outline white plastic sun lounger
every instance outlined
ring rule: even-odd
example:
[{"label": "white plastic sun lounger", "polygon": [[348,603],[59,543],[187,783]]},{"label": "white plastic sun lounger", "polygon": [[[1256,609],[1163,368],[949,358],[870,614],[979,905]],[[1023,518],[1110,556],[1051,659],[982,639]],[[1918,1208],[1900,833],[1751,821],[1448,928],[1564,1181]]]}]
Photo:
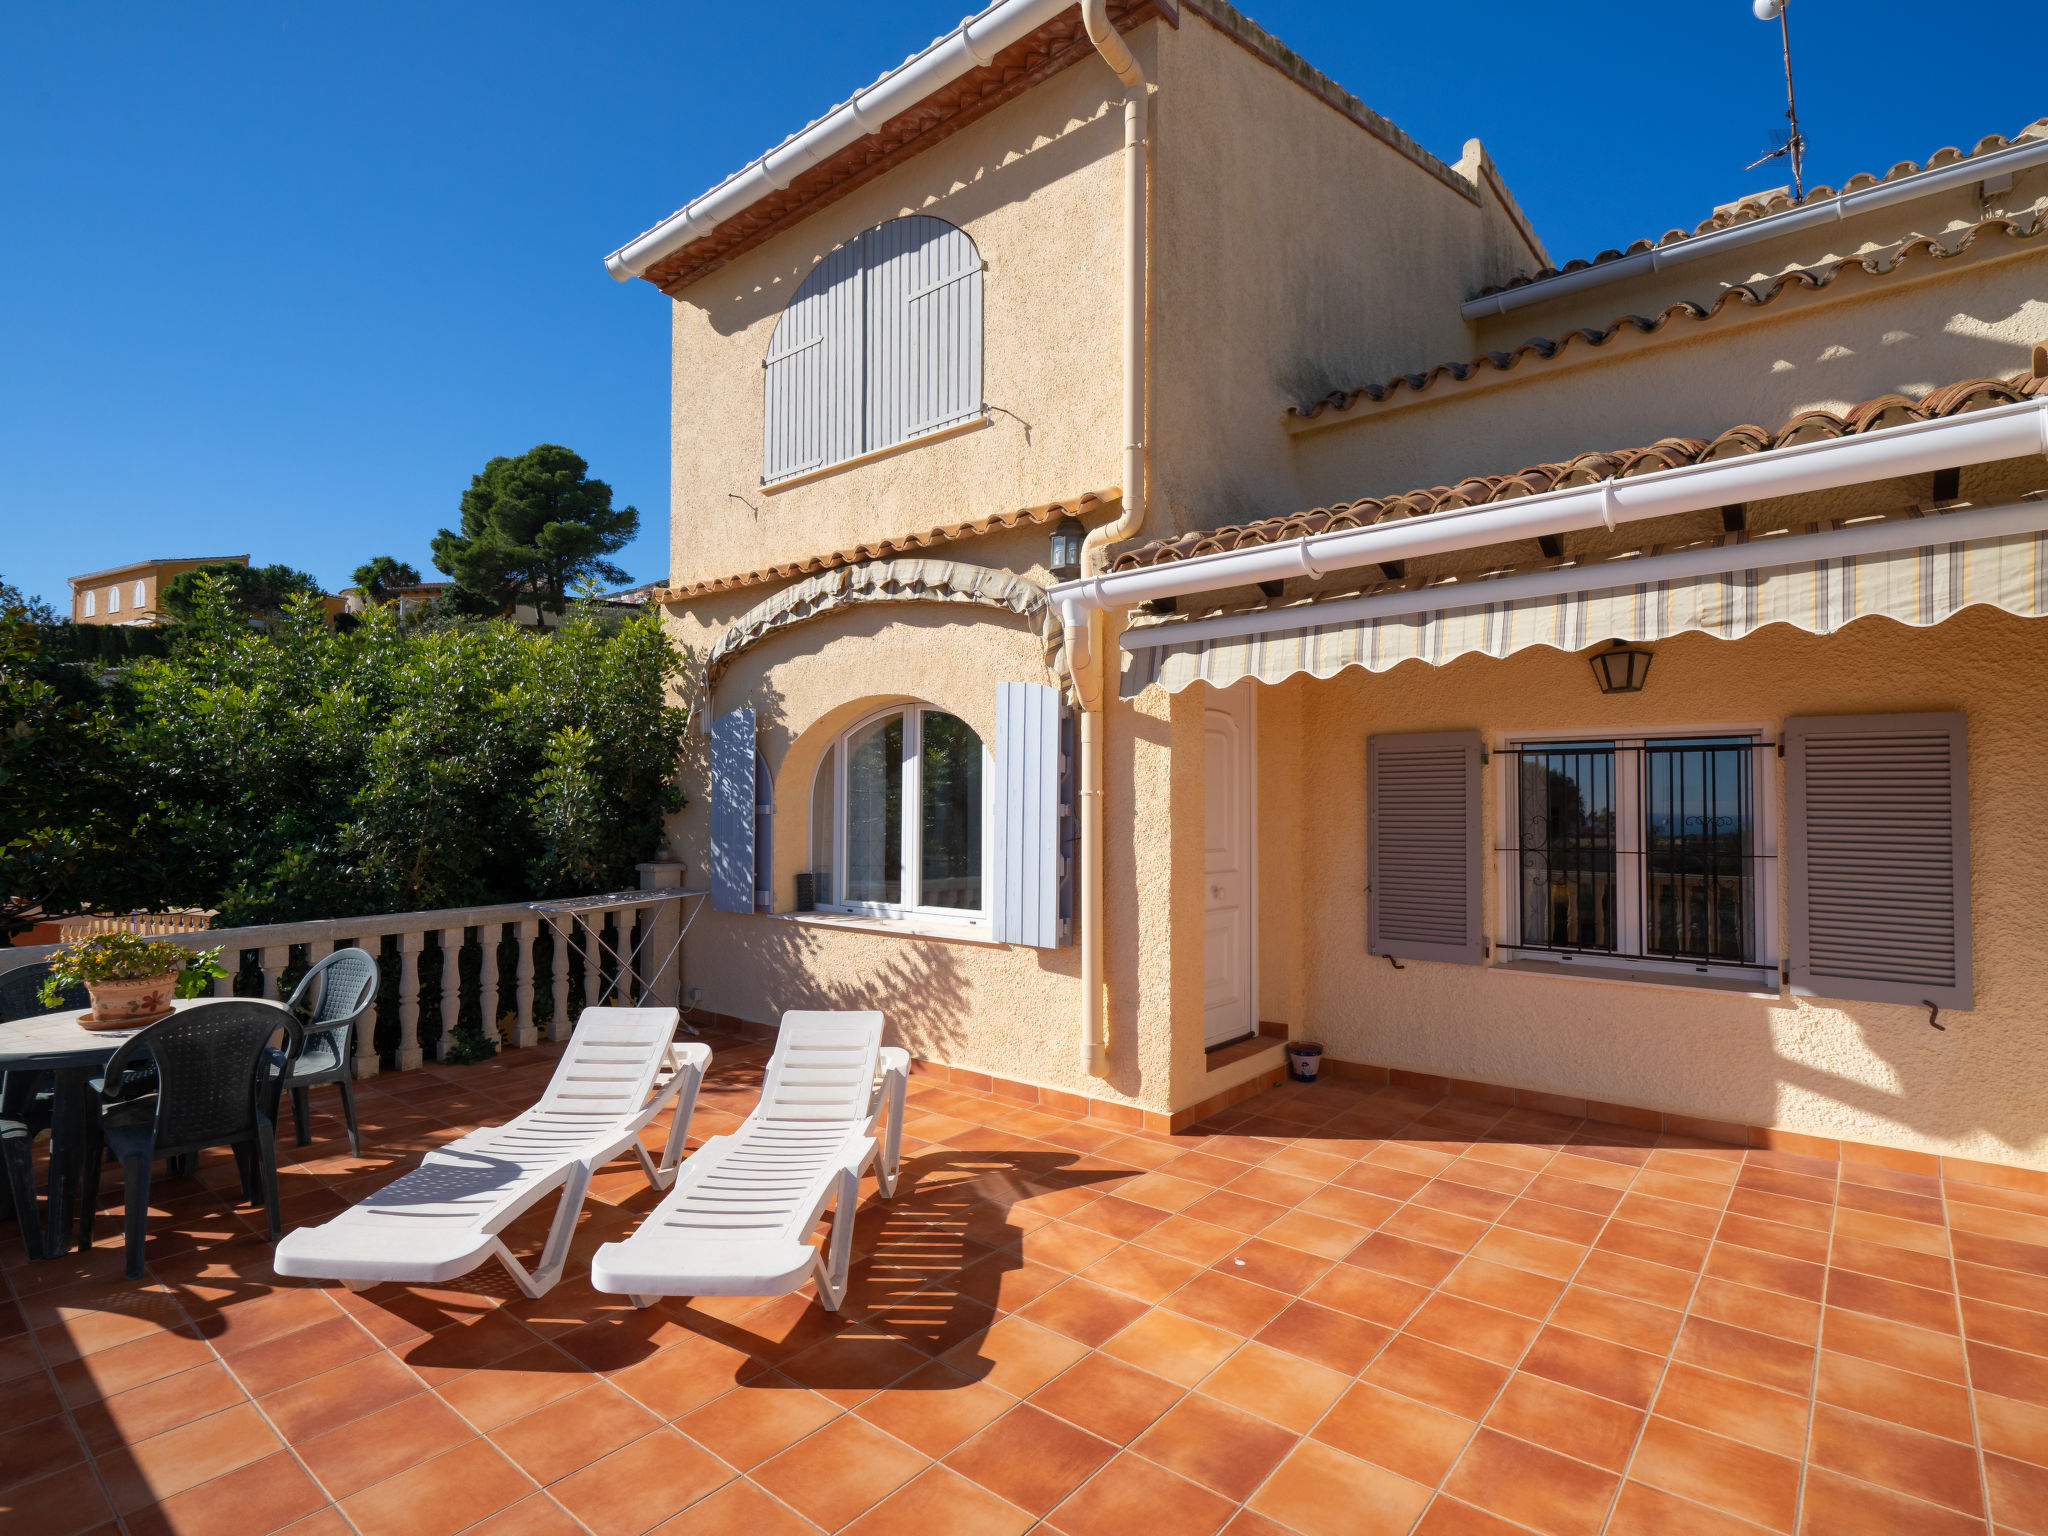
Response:
[{"label": "white plastic sun lounger", "polygon": [[[875,1012],[792,1012],[784,1014],[757,1108],[732,1135],[711,1138],[686,1162],[669,1194],[627,1239],[600,1247],[592,1261],[592,1286],[601,1291],[628,1295],[641,1307],[664,1295],[776,1296],[794,1291],[814,1277],[825,1308],[837,1311],[846,1292],[853,1220],[862,1174],[873,1164],[883,1198],[895,1192],[909,1058],[905,1050],[881,1046],[882,1014]],[[817,1222],[829,1206],[835,1211],[828,1252],[809,1241]],[[886,1134],[878,1148],[875,1124],[887,1098]]]},{"label": "white plastic sun lounger", "polygon": [[[547,1293],[562,1277],[575,1227],[595,1171],[631,1147],[651,1185],[662,1190],[673,1181],[710,1047],[673,1041],[679,1017],[674,1008],[587,1007],[541,1100],[502,1126],[481,1128],[427,1154],[419,1167],[324,1224],[296,1229],[279,1241],[272,1261],[278,1275],[341,1280],[357,1291],[382,1282],[433,1284],[452,1279],[495,1257],[529,1298]],[[516,1218],[558,1188],[560,1201],[538,1266],[529,1274],[498,1235]],[[672,1098],[675,1118],[659,1165],[640,1143],[640,1133]],[[675,1069],[666,1087],[653,1091],[664,1064]]]}]

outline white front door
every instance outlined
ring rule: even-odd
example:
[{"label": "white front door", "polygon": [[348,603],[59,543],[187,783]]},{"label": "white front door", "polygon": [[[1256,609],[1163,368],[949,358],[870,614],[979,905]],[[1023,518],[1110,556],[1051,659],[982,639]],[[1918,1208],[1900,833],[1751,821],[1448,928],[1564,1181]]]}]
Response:
[{"label": "white front door", "polygon": [[1256,1032],[1253,957],[1255,871],[1253,823],[1255,684],[1247,682],[1211,695],[1204,722],[1205,848],[1204,865],[1204,1035],[1206,1047],[1233,1041]]}]

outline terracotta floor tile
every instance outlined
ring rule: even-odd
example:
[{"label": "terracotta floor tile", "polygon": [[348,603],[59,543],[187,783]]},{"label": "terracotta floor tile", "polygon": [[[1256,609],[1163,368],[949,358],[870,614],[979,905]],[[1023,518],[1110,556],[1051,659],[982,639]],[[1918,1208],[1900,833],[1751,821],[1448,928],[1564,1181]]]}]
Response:
[{"label": "terracotta floor tile", "polygon": [[1970,1398],[1966,1389],[1830,1350],[1819,1355],[1816,1388],[1817,1400],[1848,1410],[1969,1444],[1974,1438]]},{"label": "terracotta floor tile", "polygon": [[1224,1189],[1215,1191],[1185,1208],[1180,1214],[1185,1217],[1248,1235],[1259,1231],[1287,1212],[1287,1206],[1259,1199],[1239,1191]]},{"label": "terracotta floor tile", "polygon": [[1673,1358],[1796,1395],[1805,1394],[1810,1388],[1815,1351],[1810,1347],[1694,1316],[1686,1321],[1673,1351]]},{"label": "terracotta floor tile", "polygon": [[1523,1198],[1515,1201],[1499,1218],[1499,1227],[1588,1247],[1597,1237],[1606,1217],[1593,1213],[1529,1198]]},{"label": "terracotta floor tile", "polygon": [[1717,1510],[1709,1509],[1637,1481],[1624,1482],[1605,1536],[1759,1536],[1764,1528]]},{"label": "terracotta floor tile", "polygon": [[1084,1276],[1093,1283],[1103,1285],[1150,1305],[1159,1302],[1201,1271],[1200,1266],[1135,1244],[1126,1244],[1088,1268]]},{"label": "terracotta floor tile", "polygon": [[1122,1199],[1114,1194],[1091,1199],[1087,1205],[1065,1214],[1068,1222],[1103,1232],[1120,1240],[1131,1240],[1166,1218],[1168,1213],[1156,1207]]},{"label": "terracotta floor tile", "polygon": [[1629,1470],[1630,1478],[1778,1531],[1791,1531],[1799,1499],[1800,1462],[1664,1418],[1652,1416]]},{"label": "terracotta floor tile", "polygon": [[1020,1311],[1019,1316],[1091,1347],[1099,1346],[1148,1310],[1145,1304],[1136,1299],[1077,1277],[1050,1291]]},{"label": "terracotta floor tile", "polygon": [[1466,1253],[1491,1230],[1487,1221],[1423,1207],[1410,1202],[1381,1225],[1381,1233],[1459,1254]]},{"label": "terracotta floor tile", "polygon": [[1144,1248],[1157,1251],[1197,1266],[1205,1267],[1235,1247],[1243,1239],[1240,1232],[1184,1213],[1170,1218],[1149,1229],[1135,1241]]},{"label": "terracotta floor tile", "polygon": [[[610,1385],[628,1394],[662,1419],[675,1419],[731,1389],[738,1381],[762,1369],[743,1352],[726,1342],[691,1334],[643,1361],[611,1374]],[[577,1376],[579,1386],[590,1378]]]},{"label": "terracotta floor tile", "polygon": [[842,1410],[833,1402],[796,1384],[787,1377],[773,1371],[731,1391],[673,1423],[674,1427],[742,1472],[784,1450],[838,1416]]},{"label": "terracotta floor tile", "polygon": [[1439,1410],[1365,1382],[1355,1383],[1314,1428],[1312,1437],[1429,1487],[1438,1484],[1477,1429],[1473,1421]]},{"label": "terracotta floor tile", "polygon": [[2039,1356],[2048,1356],[2048,1314],[1965,1297],[1960,1303],[1964,1332],[1972,1340]]},{"label": "terracotta floor tile", "polygon": [[419,1394],[295,1445],[307,1467],[337,1501],[474,1438],[477,1431],[433,1394]]},{"label": "terracotta floor tile", "polygon": [[[1935,1255],[1862,1240],[1837,1231],[1830,1249],[1830,1266],[1937,1291],[1945,1295],[1954,1290],[1952,1263],[1946,1255]],[[1944,1229],[1929,1228],[1938,1233]]]},{"label": "terracotta floor tile", "polygon": [[1864,1314],[1828,1309],[1822,1317],[1821,1347],[1960,1385],[1966,1380],[1966,1357],[1961,1341],[1951,1335],[1933,1333]]},{"label": "terracotta floor tile", "polygon": [[1377,1536],[1408,1531],[1429,1501],[1430,1489],[1314,1441],[1303,1442],[1250,1502],[1249,1508],[1307,1536]]},{"label": "terracotta floor tile", "polygon": [[1104,1354],[1092,1354],[1033,1394],[1030,1403],[1121,1447],[1140,1434],[1184,1394],[1181,1386]]},{"label": "terracotta floor tile", "polygon": [[688,1506],[731,1479],[732,1471],[673,1430],[658,1429],[553,1484],[548,1492],[596,1536],[638,1536],[664,1521],[673,1512]]},{"label": "terracotta floor tile", "polygon": [[1985,1451],[2039,1466],[2048,1466],[2048,1408],[1979,1391],[1974,1396],[1975,1421]]},{"label": "terracotta floor tile", "polygon": [[157,1332],[148,1337],[55,1366],[57,1385],[65,1401],[74,1405],[137,1387],[216,1359],[210,1347],[194,1332]]},{"label": "terracotta floor tile", "polygon": [[1210,1536],[1232,1513],[1232,1503],[1203,1487],[1127,1452],[1119,1456],[1054,1511],[1047,1524],[1068,1536],[1129,1536],[1137,1530],[1170,1531],[1182,1536]]},{"label": "terracotta floor tile", "polygon": [[61,1469],[84,1461],[86,1452],[71,1422],[61,1414],[39,1420],[0,1436],[0,1492],[23,1483],[39,1480]]},{"label": "terracotta floor tile", "polygon": [[1201,1391],[1299,1434],[1306,1433],[1347,1387],[1345,1374],[1252,1342],[1232,1355],[1201,1383]]},{"label": "terracotta floor tile", "polygon": [[39,1536],[73,1536],[112,1521],[113,1513],[91,1468],[81,1461],[58,1471],[15,1485],[0,1506],[22,1531]]},{"label": "terracotta floor tile", "polygon": [[1244,1342],[1240,1336],[1160,1308],[1148,1313],[1104,1346],[1104,1353],[1184,1387],[1192,1387]]},{"label": "terracotta floor tile", "polygon": [[1239,1194],[1285,1209],[1295,1206],[1315,1193],[1323,1181],[1307,1179],[1274,1172],[1268,1164],[1243,1172],[1225,1188],[1227,1192]]},{"label": "terracotta floor tile", "polygon": [[254,1406],[245,1403],[188,1423],[142,1442],[126,1444],[97,1461],[118,1508],[124,1515],[265,1457],[282,1446]]},{"label": "terracotta floor tile", "polygon": [[814,1536],[818,1528],[746,1478],[738,1477],[654,1529],[652,1536]]},{"label": "terracotta floor tile", "polygon": [[[863,1326],[850,1326],[843,1332],[781,1361],[778,1368],[788,1379],[822,1394],[845,1407],[851,1407],[873,1393],[895,1384],[922,1366],[930,1358],[926,1352]],[[935,1342],[963,1341],[976,1335],[996,1314],[978,1311]]]},{"label": "terracotta floor tile", "polygon": [[752,1472],[754,1481],[815,1523],[835,1532],[929,1465],[918,1454],[856,1417],[844,1416]]},{"label": "terracotta floor tile", "polygon": [[1213,1265],[1214,1271],[1227,1277],[1249,1281],[1289,1295],[1298,1295],[1331,1268],[1331,1259],[1262,1237],[1251,1239]]},{"label": "terracotta floor tile", "polygon": [[1476,1507],[1438,1493],[1413,1529],[1413,1536],[1523,1536],[1527,1528],[1513,1524]]},{"label": "terracotta floor tile", "polygon": [[1987,1453],[1985,1471],[1992,1516],[1998,1527],[2033,1536],[2048,1529],[2048,1468]]},{"label": "terracotta floor tile", "polygon": [[89,1449],[98,1456],[119,1445],[142,1441],[247,1401],[241,1387],[223,1365],[212,1363],[73,1409],[74,1420]]},{"label": "terracotta floor tile", "polygon": [[476,1439],[344,1500],[339,1507],[362,1536],[449,1536],[532,1494],[534,1484],[484,1439]]},{"label": "terracotta floor tile", "polygon": [[1331,1218],[1300,1207],[1289,1212],[1264,1229],[1259,1235],[1259,1239],[1311,1254],[1326,1261],[1341,1259],[1355,1248],[1369,1233],[1369,1228],[1349,1221]]},{"label": "terracotta floor tile", "polygon": [[1404,1332],[1504,1365],[1513,1365],[1542,1327],[1537,1320],[1438,1292],[1406,1322]]},{"label": "terracotta floor tile", "polygon": [[1260,1330],[1289,1305],[1289,1295],[1235,1276],[1242,1271],[1227,1273],[1214,1268],[1194,1278],[1166,1299],[1163,1305],[1173,1311],[1248,1337]]},{"label": "terracotta floor tile", "polygon": [[1817,1343],[1822,1312],[1821,1304],[1787,1295],[1704,1276],[1693,1294],[1691,1313],[1806,1345]]},{"label": "terracotta floor tile", "polygon": [[1950,1294],[1834,1268],[1830,1272],[1826,1305],[1835,1308],[1864,1313],[1933,1332],[1952,1333],[1958,1330],[1956,1302]]},{"label": "terracotta floor tile", "polygon": [[1002,1317],[981,1334],[962,1343],[942,1356],[943,1361],[972,1379],[983,1380],[1012,1395],[1025,1397],[1087,1353],[1086,1346],[1017,1317]]},{"label": "terracotta floor tile", "polygon": [[1825,1263],[1828,1244],[1828,1232],[1745,1214],[1733,1200],[1716,1233],[1717,1242],[1728,1243],[1809,1263]]},{"label": "terracotta floor tile", "polygon": [[2048,1361],[2036,1356],[1998,1349],[1972,1341],[1967,1347],[1973,1385],[2001,1395],[2048,1406]]},{"label": "terracotta floor tile", "polygon": [[1344,1223],[1360,1229],[1361,1233],[1369,1233],[1399,1208],[1399,1202],[1366,1191],[1352,1189],[1333,1183],[1326,1186],[1297,1206],[1296,1211]]},{"label": "terracotta floor tile", "polygon": [[1536,1176],[1527,1186],[1524,1192],[1527,1197],[1550,1204],[1587,1212],[1603,1217],[1611,1214],[1624,1197],[1621,1192],[1605,1185],[1589,1183],[1552,1173],[1543,1173]]},{"label": "terracotta floor tile", "polygon": [[1444,1493],[1552,1536],[1596,1536],[1603,1524],[1619,1479],[1612,1474],[1483,1427],[1443,1483]]},{"label": "terracotta floor tile", "polygon": [[1484,1421],[1491,1428],[1616,1473],[1621,1472],[1634,1449],[1645,1415],[1618,1402],[1526,1372],[1517,1372],[1508,1382]]},{"label": "terracotta floor tile", "polygon": [[1808,1404],[1804,1395],[1779,1391],[1745,1380],[1675,1361],[1669,1366],[1655,1402],[1656,1414],[1794,1459],[1804,1455],[1808,1426]]},{"label": "terracotta floor tile", "polygon": [[897,1385],[864,1400],[855,1411],[862,1417],[931,1457],[941,1457],[1008,1409],[1015,1402],[1011,1395],[981,1381],[971,1379],[943,1362],[932,1362]]},{"label": "terracotta floor tile", "polygon": [[1362,1379],[1427,1404],[1475,1421],[1482,1418],[1510,1372],[1504,1367],[1403,1334],[1392,1340],[1368,1369]]},{"label": "terracotta floor tile", "polygon": [[964,1477],[1038,1516],[1046,1514],[1114,1455],[1116,1446],[1028,1403],[1013,1409],[949,1455],[945,1464]]},{"label": "terracotta floor tile", "polygon": [[264,1348],[235,1354],[231,1369],[251,1396],[259,1398],[375,1352],[379,1347],[374,1339],[349,1316],[335,1315],[269,1343]]},{"label": "terracotta floor tile", "polygon": [[1354,1376],[1364,1370],[1392,1335],[1391,1330],[1304,1300],[1293,1303],[1255,1336],[1259,1342]]},{"label": "terracotta floor tile", "polygon": [[1545,1327],[1520,1363],[1520,1369],[1604,1397],[1642,1411],[1648,1408],[1664,1366],[1663,1357],[1557,1327]]},{"label": "terracotta floor tile", "polygon": [[[584,1527],[547,1492],[535,1492],[469,1528],[464,1536],[584,1536]],[[336,1536],[347,1536],[345,1524]],[[296,1536],[296,1532],[285,1532],[279,1536]]]},{"label": "terracotta floor tile", "polygon": [[349,1536],[348,1528],[328,1504],[328,1497],[289,1453],[280,1451],[128,1515],[129,1536],[255,1536]]},{"label": "terracotta floor tile", "polygon": [[1026,1261],[1068,1273],[1078,1272],[1120,1248],[1119,1240],[1107,1234],[1061,1221],[1052,1221],[1023,1235],[1015,1247]]},{"label": "terracotta floor tile", "polygon": [[1302,1294],[1303,1300],[1389,1327],[1399,1327],[1431,1294],[1429,1288],[1377,1272],[1345,1264],[1337,1266]]},{"label": "terracotta floor tile", "polygon": [[1984,1512],[1977,1454],[1971,1446],[1822,1404],[1815,1408],[1809,1456],[1814,1464],[1920,1499],[1978,1516]]},{"label": "terracotta floor tile", "polygon": [[1466,1258],[1443,1282],[1440,1291],[1525,1317],[1540,1318],[1546,1316],[1564,1289],[1562,1280],[1478,1258]]},{"label": "terracotta floor tile", "polygon": [[1984,1536],[1984,1521],[1814,1467],[1808,1472],[1801,1501],[1799,1536],[1837,1536],[1844,1532],[1858,1536]]},{"label": "terracotta floor tile", "polygon": [[550,1345],[541,1345],[486,1368],[454,1378],[438,1387],[438,1395],[479,1429],[487,1431],[532,1412],[589,1384],[589,1375]]},{"label": "terracotta floor tile", "polygon": [[1018,1536],[1033,1524],[1031,1515],[964,1478],[941,1467],[934,1467],[889,1497],[846,1529],[850,1536]]},{"label": "terracotta floor tile", "polygon": [[537,1482],[545,1486],[598,1460],[613,1450],[638,1439],[659,1425],[660,1420],[639,1402],[609,1384],[599,1382],[489,1432],[494,1445]]},{"label": "terracotta floor tile", "polygon": [[1471,1249],[1473,1256],[1510,1267],[1522,1269],[1557,1280],[1568,1280],[1586,1258],[1587,1250],[1578,1244],[1522,1231],[1496,1228]]}]

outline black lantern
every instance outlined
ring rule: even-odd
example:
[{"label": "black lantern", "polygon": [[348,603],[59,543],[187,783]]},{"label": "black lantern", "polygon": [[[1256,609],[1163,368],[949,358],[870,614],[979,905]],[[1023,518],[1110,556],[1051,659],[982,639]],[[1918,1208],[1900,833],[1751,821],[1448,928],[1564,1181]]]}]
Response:
[{"label": "black lantern", "polygon": [[1604,694],[1639,692],[1643,689],[1653,652],[1631,647],[1621,640],[1614,640],[1610,649],[1595,653],[1590,660],[1600,689]]},{"label": "black lantern", "polygon": [[1057,525],[1051,537],[1049,568],[1054,579],[1061,581],[1073,580],[1080,575],[1082,545],[1086,530],[1084,524],[1077,518],[1068,516]]}]

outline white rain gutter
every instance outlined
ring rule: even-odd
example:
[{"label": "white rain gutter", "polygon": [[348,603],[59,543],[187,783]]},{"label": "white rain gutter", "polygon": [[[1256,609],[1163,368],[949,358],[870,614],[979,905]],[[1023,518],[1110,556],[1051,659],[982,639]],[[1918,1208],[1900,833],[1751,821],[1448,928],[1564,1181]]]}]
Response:
[{"label": "white rain gutter", "polygon": [[787,188],[796,177],[869,134],[960,77],[993,61],[996,55],[1072,6],[1075,0],[1003,0],[967,20],[867,88],[606,258],[612,277],[621,282],[645,275],[658,262],[774,193]]},{"label": "white rain gutter", "polygon": [[1668,581],[1685,581],[1711,576],[2048,531],[2048,500],[2031,500],[1913,518],[1886,518],[1835,530],[1805,534],[1771,534],[1747,542],[1707,546],[1661,555],[1621,558],[1499,577],[1446,582],[1416,589],[1183,622],[1170,622],[1127,632],[1120,640],[1123,650],[1138,651],[1227,638],[1305,630]]},{"label": "white rain gutter", "polygon": [[1092,610],[1120,609],[1150,601],[1297,577],[1317,577],[1347,569],[1640,521],[1739,503],[1802,494],[2011,458],[2048,454],[2048,396],[1954,416],[1759,453],[1744,458],[1687,466],[1361,528],[1308,535],[1293,540],[1079,579],[1049,588],[1070,635]]},{"label": "white rain gutter", "polygon": [[[1125,287],[1122,312],[1123,440],[1122,514],[1088,534],[1082,543],[1081,572],[1099,574],[1108,545],[1136,534],[1145,519],[1147,180],[1148,85],[1141,67],[1108,18],[1106,0],[1081,0],[1082,19],[1092,43],[1126,88],[1124,178]],[[1103,613],[1099,608],[1067,622],[1062,640],[1078,704],[1078,795],[1080,814],[1079,907],[1081,1066],[1092,1076],[1108,1076],[1108,1020],[1104,985],[1103,728],[1106,699]]]},{"label": "white rain gutter", "polygon": [[1477,320],[1600,286],[1729,252],[1740,247],[1820,225],[1853,218],[1867,212],[2013,174],[2048,162],[2048,138],[2026,141],[1951,164],[1749,221],[1725,230],[1696,236],[1465,301],[1459,308],[1464,319]]}]

